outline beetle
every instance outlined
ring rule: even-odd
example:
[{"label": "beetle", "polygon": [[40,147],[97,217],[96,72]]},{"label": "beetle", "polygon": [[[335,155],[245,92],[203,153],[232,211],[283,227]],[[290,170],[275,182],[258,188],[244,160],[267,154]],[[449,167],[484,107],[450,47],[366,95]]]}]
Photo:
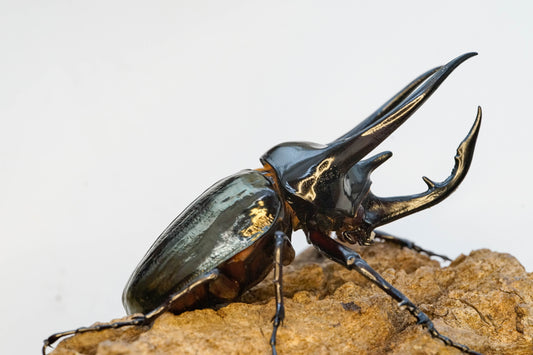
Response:
[{"label": "beetle", "polygon": [[59,339],[72,334],[126,326],[149,325],[166,310],[176,313],[232,301],[262,280],[273,268],[276,305],[270,342],[272,353],[276,354],[276,333],[285,316],[282,287],[282,269],[296,256],[291,244],[291,231],[302,229],[310,243],[327,257],[351,270],[356,270],[398,302],[400,307],[408,310],[431,335],[448,345],[470,354],[478,353],[438,332],[429,317],[404,295],[390,284],[346,244],[371,245],[376,238],[448,260],[445,256],[424,249],[409,241],[379,231],[375,228],[438,203],[451,194],[463,180],[470,166],[481,122],[481,108],[478,107],[476,119],[465,139],[459,145],[451,175],[441,183],[422,177],[428,187],[425,192],[413,195],[383,198],[370,192],[370,174],[391,156],[392,152],[385,152],[363,159],[403,123],[423,104],[457,66],[478,53],[466,53],[439,67],[429,70],[412,81],[376,111],[344,135],[326,145],[304,142],[286,142],[271,148],[259,159],[264,167],[254,170],[244,170],[219,181],[195,200],[163,231],[132,274],[123,292],[123,303],[129,316],[126,320],[101,324],[53,334],[44,340],[43,351]]}]

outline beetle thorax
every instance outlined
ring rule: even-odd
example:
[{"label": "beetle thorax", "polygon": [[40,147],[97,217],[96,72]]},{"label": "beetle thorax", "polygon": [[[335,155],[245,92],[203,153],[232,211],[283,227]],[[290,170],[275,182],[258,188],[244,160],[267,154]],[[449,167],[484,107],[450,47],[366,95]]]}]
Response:
[{"label": "beetle thorax", "polygon": [[368,244],[371,239],[372,226],[365,222],[365,200],[370,193],[371,180],[370,175],[373,170],[391,156],[390,152],[382,153],[365,160],[356,160],[344,159],[338,154],[326,147],[302,142],[284,143],[273,148],[263,157],[263,163],[265,167],[274,171],[274,178],[279,190],[287,202],[298,223],[292,226],[296,229],[301,228],[305,231],[315,230],[329,236],[334,231],[342,240],[353,243]]}]

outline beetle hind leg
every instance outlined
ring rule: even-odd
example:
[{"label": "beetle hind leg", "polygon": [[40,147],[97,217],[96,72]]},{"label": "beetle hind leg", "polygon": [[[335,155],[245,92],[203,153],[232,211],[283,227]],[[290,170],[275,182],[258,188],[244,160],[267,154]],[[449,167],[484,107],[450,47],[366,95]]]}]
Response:
[{"label": "beetle hind leg", "polygon": [[138,326],[143,325],[147,323],[147,318],[142,314],[138,313],[129,316],[127,320],[119,321],[118,322],[104,323],[97,324],[89,327],[82,327],[72,330],[55,333],[46,338],[43,343],[42,352],[43,355],[46,355],[46,350],[57,341],[62,338],[73,335],[94,331],[98,331],[108,329],[113,329],[120,328],[126,326]]},{"label": "beetle hind leg", "polygon": [[215,279],[219,276],[219,270],[215,268],[215,269],[201,275],[194,279],[184,287],[169,297],[163,304],[146,314],[138,313],[130,315],[126,320],[116,322],[102,323],[87,327],[82,327],[72,330],[60,332],[53,334],[44,340],[41,354],[46,355],[47,348],[51,346],[60,339],[69,336],[94,331],[98,331],[108,329],[114,329],[129,326],[138,326],[150,324],[152,322],[159,316],[166,311],[169,310],[175,301],[184,295],[191,292],[191,290],[203,284],[211,281]]},{"label": "beetle hind leg", "polygon": [[426,328],[432,337],[439,339],[447,345],[458,349],[467,354],[478,355],[482,354],[472,350],[467,346],[456,342],[440,333],[434,326],[429,317],[403,294],[389,283],[376,271],[363,260],[358,253],[323,234],[315,231],[308,232],[308,239],[312,244],[329,258],[351,270],[355,270],[372,282],[395,300],[397,301],[400,308],[408,310],[417,320],[417,324],[420,324]]},{"label": "beetle hind leg", "polygon": [[445,255],[432,252],[432,251],[425,249],[419,246],[413,242],[407,239],[402,238],[386,233],[375,230],[375,238],[383,240],[383,241],[392,243],[415,251],[419,253],[423,253],[431,257],[432,256],[438,257],[446,261],[453,261]]}]

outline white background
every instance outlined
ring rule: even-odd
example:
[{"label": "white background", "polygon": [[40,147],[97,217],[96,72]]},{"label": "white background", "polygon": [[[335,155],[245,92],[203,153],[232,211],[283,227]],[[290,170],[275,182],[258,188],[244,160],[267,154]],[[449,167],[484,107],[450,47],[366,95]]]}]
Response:
[{"label": "white background", "polygon": [[[424,106],[376,151],[391,150],[396,154],[373,175],[373,192],[383,196],[423,192],[422,174],[440,182],[450,173],[456,148],[474,121],[477,104],[483,107],[484,119],[470,173],[455,194],[436,207],[391,224],[386,230],[453,257],[481,247],[514,254],[529,270],[533,270],[531,220],[533,191],[532,158],[533,13],[530,1],[440,1],[400,1],[388,3],[365,1],[155,1],[147,2],[125,1],[4,1],[0,3],[0,312],[0,354],[37,353],[43,338],[53,332],[122,316],[121,291],[133,268],[166,225],[197,196],[217,180],[245,168],[260,167],[258,159],[269,147],[287,140],[305,140],[326,143],[343,134],[420,73],[471,50],[481,53],[459,67]],[[300,250],[306,241],[299,232],[293,236]]]}]

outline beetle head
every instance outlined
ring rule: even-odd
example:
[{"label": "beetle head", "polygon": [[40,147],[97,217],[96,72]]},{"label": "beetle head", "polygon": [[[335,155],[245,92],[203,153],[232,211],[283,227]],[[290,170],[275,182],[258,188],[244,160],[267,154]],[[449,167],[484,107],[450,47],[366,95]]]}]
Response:
[{"label": "beetle head", "polygon": [[453,60],[444,66],[433,69],[419,76],[366,119],[340,138],[326,145],[304,142],[288,142],[275,146],[261,157],[263,164],[271,166],[275,172],[283,194],[300,223],[296,228],[300,227],[306,230],[314,229],[326,234],[335,231],[339,239],[353,243],[367,244],[371,242],[374,228],[438,203],[454,191],[466,174],[470,165],[481,120],[481,111],[479,107],[476,120],[468,135],[458,148],[454,167],[450,176],[444,182],[436,183],[424,177],[428,190],[422,193],[408,196],[383,198],[374,195],[370,190],[370,173],[393,154],[388,152],[381,153],[365,160],[362,159],[382,142],[414,113],[458,65],[477,53],[467,53]]}]

